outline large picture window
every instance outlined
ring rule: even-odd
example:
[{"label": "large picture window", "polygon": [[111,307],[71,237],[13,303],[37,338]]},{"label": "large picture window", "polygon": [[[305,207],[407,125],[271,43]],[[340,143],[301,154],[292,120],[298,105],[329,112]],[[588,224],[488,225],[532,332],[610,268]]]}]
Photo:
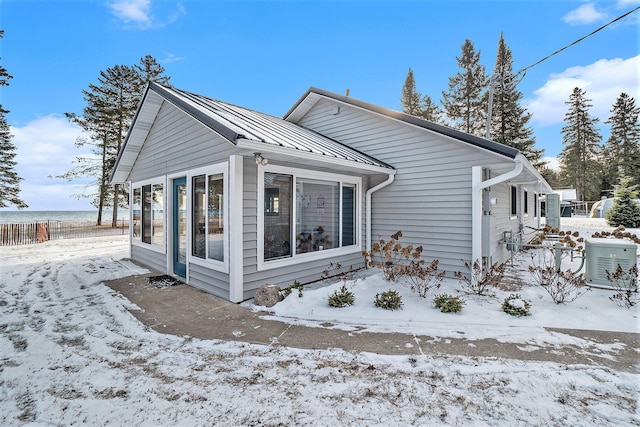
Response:
[{"label": "large picture window", "polygon": [[164,244],[164,187],[162,183],[152,183],[144,185],[133,186],[132,205],[132,231],[134,243],[136,242],[162,247]]},{"label": "large picture window", "polygon": [[192,177],[192,256],[199,258],[224,262],[224,248],[225,244],[224,237],[224,180],[222,172],[215,174],[203,174]]},{"label": "large picture window", "polygon": [[307,257],[311,254],[326,251],[333,251],[358,245],[358,193],[359,179],[340,175],[322,174],[300,170],[274,167],[275,170],[265,171],[261,176],[261,198],[263,202],[261,217],[263,228],[263,262]]}]

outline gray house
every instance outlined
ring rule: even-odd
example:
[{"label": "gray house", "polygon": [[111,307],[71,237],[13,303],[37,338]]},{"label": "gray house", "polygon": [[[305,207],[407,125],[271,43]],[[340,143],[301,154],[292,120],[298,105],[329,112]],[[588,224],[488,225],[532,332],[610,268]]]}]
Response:
[{"label": "gray house", "polygon": [[440,268],[450,272],[463,270],[464,261],[481,260],[489,264],[504,261],[509,253],[500,241],[505,230],[524,238],[539,222],[538,195],[552,190],[527,160],[513,148],[345,96],[313,88],[303,95],[282,119],[170,87],[152,83],[146,89],[111,178],[114,183],[128,183],[131,196],[131,258],[158,271],[177,276],[193,286],[237,303],[250,298],[265,283],[287,286],[296,280],[302,283],[317,280],[331,261],[356,267],[365,265],[361,252],[371,247],[371,242],[402,230],[402,243],[424,246],[423,259],[440,259]]}]

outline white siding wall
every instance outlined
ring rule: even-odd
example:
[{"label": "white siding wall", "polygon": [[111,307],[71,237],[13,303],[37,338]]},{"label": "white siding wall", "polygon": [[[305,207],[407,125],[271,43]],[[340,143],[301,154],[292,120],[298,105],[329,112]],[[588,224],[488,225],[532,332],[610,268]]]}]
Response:
[{"label": "white siding wall", "polygon": [[376,114],[351,107],[342,106],[340,114],[335,115],[335,104],[326,100],[321,100],[300,120],[300,124],[368,154],[393,166],[398,171],[394,183],[373,195],[372,224],[372,241],[380,237],[388,241],[390,235],[399,230],[403,231],[402,244],[422,245],[424,249],[423,256],[425,260],[439,259],[441,269],[450,273],[464,269],[463,260],[471,259],[471,166],[488,166],[496,162],[496,156],[444,137]]}]

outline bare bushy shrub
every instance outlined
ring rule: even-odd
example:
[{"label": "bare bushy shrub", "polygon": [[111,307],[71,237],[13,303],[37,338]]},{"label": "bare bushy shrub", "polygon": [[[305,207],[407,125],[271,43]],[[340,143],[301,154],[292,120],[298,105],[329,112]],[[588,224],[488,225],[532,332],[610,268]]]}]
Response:
[{"label": "bare bushy shrub", "polygon": [[579,274],[568,269],[564,271],[556,269],[554,265],[549,265],[545,260],[544,254],[538,256],[536,261],[536,255],[532,255],[532,264],[527,268],[536,283],[542,287],[551,297],[553,301],[557,304],[572,302],[590,290],[586,285],[586,281],[583,274]]},{"label": "bare bushy shrub", "polygon": [[439,261],[437,260],[432,261],[428,266],[424,266],[424,261],[421,260],[421,262],[413,261],[406,267],[405,274],[411,286],[411,290],[418,293],[419,297],[426,298],[428,291],[432,289],[438,289],[441,285],[446,273],[445,271],[438,272],[438,267]]},{"label": "bare bushy shrub", "polygon": [[616,270],[613,272],[606,271],[607,277],[616,291],[616,293],[609,297],[610,300],[620,307],[630,308],[636,305],[640,302],[640,297],[637,285],[638,271],[637,266],[633,266],[626,272],[618,263]]},{"label": "bare bushy shrub", "polygon": [[504,276],[505,270],[504,265],[494,264],[488,270],[484,271],[483,270],[480,263],[477,259],[473,264],[467,262],[463,263],[469,272],[468,276],[460,272],[455,272],[454,276],[462,281],[462,290],[464,293],[480,295],[494,295],[491,291],[493,289],[498,285]]}]

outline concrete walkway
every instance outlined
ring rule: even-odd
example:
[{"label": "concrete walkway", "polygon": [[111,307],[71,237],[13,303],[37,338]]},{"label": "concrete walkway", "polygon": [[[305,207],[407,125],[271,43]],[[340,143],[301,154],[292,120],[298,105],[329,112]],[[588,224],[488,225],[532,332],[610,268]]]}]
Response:
[{"label": "concrete walkway", "polygon": [[586,348],[570,345],[541,347],[533,349],[518,343],[505,343],[492,339],[471,340],[456,338],[436,338],[426,335],[414,335],[403,333],[379,333],[367,332],[364,325],[360,331],[346,331],[332,328],[332,324],[325,324],[321,327],[304,327],[261,318],[269,313],[254,312],[246,307],[226,301],[187,285],[178,285],[165,288],[157,288],[149,284],[146,277],[158,274],[153,273],[145,275],[132,276],[104,283],[141,308],[130,312],[143,323],[158,332],[202,339],[215,339],[245,342],[266,345],[277,345],[307,349],[319,349],[340,348],[346,351],[365,352],[393,355],[456,355],[487,358],[500,358],[554,362],[564,364],[584,364],[607,367],[617,370],[640,374],[640,355],[639,340],[640,334],[602,331],[555,329],[549,330],[574,336],[593,343]]}]

